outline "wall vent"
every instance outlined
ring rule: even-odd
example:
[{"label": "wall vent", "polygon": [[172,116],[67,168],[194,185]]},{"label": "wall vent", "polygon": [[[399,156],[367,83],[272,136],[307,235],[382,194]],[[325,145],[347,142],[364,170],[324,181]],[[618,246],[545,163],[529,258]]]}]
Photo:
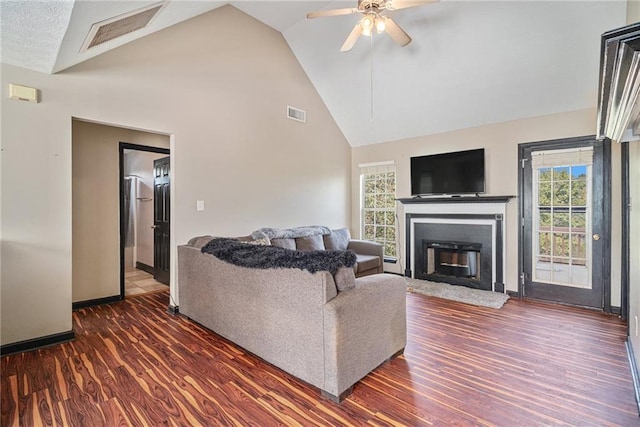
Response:
[{"label": "wall vent", "polygon": [[167,3],[161,2],[128,12],[106,20],[93,24],[80,50],[82,52],[104,43],[146,27],[159,12]]},{"label": "wall vent", "polygon": [[300,109],[295,107],[287,106],[287,117],[293,120],[294,120],[302,122],[306,122],[306,111]]}]

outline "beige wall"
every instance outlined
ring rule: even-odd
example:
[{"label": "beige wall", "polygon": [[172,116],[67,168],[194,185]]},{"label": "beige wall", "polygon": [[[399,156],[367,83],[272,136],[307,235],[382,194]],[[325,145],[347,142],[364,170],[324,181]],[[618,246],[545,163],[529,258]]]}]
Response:
[{"label": "beige wall", "polygon": [[[480,148],[485,148],[486,164],[486,195],[518,195],[518,144],[524,143],[594,134],[596,120],[595,109],[588,109],[502,123],[440,134],[354,148],[352,154],[352,230],[359,230],[359,164],[394,160],[397,172],[397,197],[410,197],[410,174],[409,159],[413,156]],[[506,288],[510,291],[518,291],[518,199],[513,199],[507,204],[506,225]],[[386,270],[400,273],[405,264],[404,222],[402,207],[399,205],[398,212],[400,221],[399,228],[401,237],[400,248],[401,259],[398,264],[388,264]],[[619,306],[620,285],[619,281],[612,285],[612,304]],[[613,240],[612,245],[620,247],[619,233]]]},{"label": "beige wall", "polygon": [[[171,264],[175,268],[175,247],[193,236],[206,233],[225,235],[245,234],[261,226],[292,226],[316,223],[338,228],[350,222],[350,148],[281,34],[237,10],[229,5],[126,45],[59,74],[52,76],[2,64],[2,229],[1,292],[2,296],[1,333],[4,344],[71,330],[72,269],[72,117],[129,128],[171,135],[173,211]],[[9,82],[40,88],[42,101],[38,104],[6,100]],[[307,110],[307,124],[285,118],[287,104]],[[174,269],[170,284],[174,303],[178,304]],[[206,211],[196,212],[196,200],[205,200]]]},{"label": "beige wall", "polygon": [[622,158],[621,144],[612,142],[611,147],[611,245],[611,306],[616,307],[621,307],[621,285],[622,277],[621,270],[622,238]]},{"label": "beige wall", "polygon": [[632,24],[640,21],[640,1],[636,0],[627,0],[627,19],[626,24]]},{"label": "beige wall", "polygon": [[630,162],[629,167],[630,172],[629,177],[631,204],[630,215],[630,228],[629,232],[630,240],[630,262],[629,291],[629,304],[630,308],[629,315],[629,338],[633,346],[636,362],[640,367],[640,331],[638,330],[640,319],[640,241],[637,236],[640,236],[640,141],[634,141],[629,143],[629,158]]},{"label": "beige wall", "polygon": [[120,295],[120,261],[119,142],[123,142],[156,147],[169,148],[169,136],[162,135],[73,120],[72,125],[72,295],[72,302],[83,301]]},{"label": "beige wall", "polygon": [[1,141],[2,145],[1,180],[2,212],[1,216],[2,254],[0,261],[1,289],[1,333],[2,344],[71,331],[71,140],[71,117],[52,116],[39,104],[7,101],[8,82],[31,81],[23,72],[6,72],[7,68],[3,66],[1,92],[2,112]]},{"label": "beige wall", "polygon": [[[633,141],[629,143],[629,181],[631,202],[629,239],[630,249],[629,294],[629,306],[628,321],[629,329],[628,333],[632,348],[636,359],[635,364],[640,367],[640,331],[638,330],[640,319],[640,242],[636,236],[640,236],[640,141]],[[636,0],[627,0],[627,24],[632,24],[640,21],[640,2]]]}]

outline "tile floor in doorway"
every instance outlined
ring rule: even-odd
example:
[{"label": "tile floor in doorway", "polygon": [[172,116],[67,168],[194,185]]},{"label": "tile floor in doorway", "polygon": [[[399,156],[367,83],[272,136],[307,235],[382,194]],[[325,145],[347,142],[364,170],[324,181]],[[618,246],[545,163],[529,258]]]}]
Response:
[{"label": "tile floor in doorway", "polygon": [[170,287],[155,280],[152,275],[142,270],[135,269],[130,271],[125,272],[125,296],[132,296],[145,294],[169,289]]}]

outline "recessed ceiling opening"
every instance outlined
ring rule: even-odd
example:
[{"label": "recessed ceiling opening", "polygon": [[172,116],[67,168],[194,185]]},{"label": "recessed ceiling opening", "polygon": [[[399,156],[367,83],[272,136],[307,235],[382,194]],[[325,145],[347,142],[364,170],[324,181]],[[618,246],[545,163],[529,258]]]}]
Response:
[{"label": "recessed ceiling opening", "polygon": [[166,2],[161,2],[128,12],[106,20],[93,24],[80,50],[82,52],[104,43],[146,27],[166,4]]}]

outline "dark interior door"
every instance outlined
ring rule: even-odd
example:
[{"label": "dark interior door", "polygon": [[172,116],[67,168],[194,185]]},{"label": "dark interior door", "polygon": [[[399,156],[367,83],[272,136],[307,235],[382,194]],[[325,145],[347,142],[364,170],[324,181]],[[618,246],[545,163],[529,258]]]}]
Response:
[{"label": "dark interior door", "polygon": [[521,162],[522,258],[521,292],[527,297],[601,309],[605,308],[605,289],[608,289],[606,259],[608,255],[608,224],[605,214],[606,197],[603,143],[590,137],[520,145]]},{"label": "dark interior door", "polygon": [[154,264],[154,278],[158,281],[165,284],[169,284],[170,224],[170,157],[165,157],[154,161]]}]

